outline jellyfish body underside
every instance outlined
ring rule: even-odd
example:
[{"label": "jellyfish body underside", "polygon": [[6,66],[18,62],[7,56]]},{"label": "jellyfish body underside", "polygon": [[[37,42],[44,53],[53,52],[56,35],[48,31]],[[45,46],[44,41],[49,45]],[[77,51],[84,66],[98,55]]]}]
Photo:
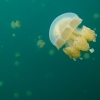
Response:
[{"label": "jellyfish body underside", "polygon": [[51,41],[53,45],[55,45],[58,50],[63,47],[63,49],[64,53],[68,55],[71,58],[80,58],[81,56],[81,51],[88,51],[90,49],[89,42],[92,41],[90,42],[95,42],[96,38],[96,35],[94,31],[87,27],[83,25],[83,27],[82,28],[78,28],[78,27],[82,21],[83,20],[76,15],[77,14],[71,13],[67,13],[63,14],[59,16],[55,19],[51,25],[49,33],[50,42]]}]

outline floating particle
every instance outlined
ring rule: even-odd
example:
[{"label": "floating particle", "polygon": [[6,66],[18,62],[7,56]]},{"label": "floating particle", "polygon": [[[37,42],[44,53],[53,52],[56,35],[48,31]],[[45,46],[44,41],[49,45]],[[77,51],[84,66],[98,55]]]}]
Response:
[{"label": "floating particle", "polygon": [[95,28],[92,30],[96,31],[96,28]]},{"label": "floating particle", "polygon": [[95,58],[92,59],[95,60]]},{"label": "floating particle", "polygon": [[0,48],[4,48],[4,45],[1,45]]},{"label": "floating particle", "polygon": [[84,57],[83,55],[84,59],[89,59],[90,58],[90,54],[88,53],[84,53]]},{"label": "floating particle", "polygon": [[94,52],[94,48],[92,48],[89,50],[91,54],[92,53]]},{"label": "floating particle", "polygon": [[54,76],[52,72],[48,72],[50,73],[47,73],[46,72],[45,77],[50,78]]},{"label": "floating particle", "polygon": [[38,35],[38,39],[41,39],[43,37],[40,35]]},{"label": "floating particle", "polygon": [[14,33],[13,32],[12,37],[16,37],[16,34]]},{"label": "floating particle", "polygon": [[45,7],[46,5],[47,4],[43,3],[42,2],[41,7]]}]

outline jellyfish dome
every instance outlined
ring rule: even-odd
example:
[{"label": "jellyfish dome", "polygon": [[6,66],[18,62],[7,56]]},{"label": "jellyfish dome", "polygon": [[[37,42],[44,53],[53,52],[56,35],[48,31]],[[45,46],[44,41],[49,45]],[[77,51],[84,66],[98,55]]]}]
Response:
[{"label": "jellyfish dome", "polygon": [[74,13],[65,13],[61,15],[56,18],[52,23],[50,27],[49,33],[49,37],[51,42],[58,50],[64,46],[66,46],[63,49],[64,52],[71,58],[79,58],[81,55],[80,51],[88,51],[90,48],[88,41],[92,41],[92,42],[96,40],[96,35],[94,31],[89,28],[85,26],[81,27],[83,28],[78,28],[78,27],[82,21],[82,19],[78,17],[78,15]]}]

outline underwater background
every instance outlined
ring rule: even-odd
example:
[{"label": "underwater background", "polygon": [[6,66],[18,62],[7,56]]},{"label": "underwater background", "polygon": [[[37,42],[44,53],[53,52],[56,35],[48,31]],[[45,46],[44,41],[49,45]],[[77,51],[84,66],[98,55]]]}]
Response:
[{"label": "underwater background", "polygon": [[[100,100],[100,43],[100,34],[99,36],[100,30],[100,0],[0,0],[0,100],[91,100]],[[83,53],[83,60],[74,61],[67,56],[62,50],[57,50],[55,46],[50,42],[49,37],[49,29],[52,22],[56,17],[62,14],[67,12],[71,12],[76,13],[79,17],[83,19],[82,24],[94,30],[97,35],[97,39],[95,43],[90,43],[91,47],[95,50],[93,54],[89,53],[90,52]],[[17,27],[13,27],[11,23],[18,21]]]}]

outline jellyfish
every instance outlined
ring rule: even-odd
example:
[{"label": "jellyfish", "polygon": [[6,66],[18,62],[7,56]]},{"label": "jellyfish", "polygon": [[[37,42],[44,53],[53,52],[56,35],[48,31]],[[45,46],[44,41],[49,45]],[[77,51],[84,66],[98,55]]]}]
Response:
[{"label": "jellyfish", "polygon": [[39,48],[43,48],[45,45],[45,41],[41,39],[37,41],[37,45]]},{"label": "jellyfish", "polygon": [[63,52],[71,58],[74,59],[80,58],[81,56],[81,51],[86,52],[86,51],[90,51],[91,53],[95,50],[93,49],[91,50],[89,43],[92,42],[96,42],[96,36],[98,35],[96,35],[94,30],[92,30],[84,25],[83,24],[82,28],[77,27],[81,24],[82,20],[77,14],[73,13],[68,12],[70,13],[65,13],[57,17],[52,23],[50,27],[49,33],[49,37],[51,42],[58,50],[61,49],[62,49]]},{"label": "jellyfish", "polygon": [[17,21],[12,21],[11,23],[11,27],[14,29],[22,27],[21,26],[21,25],[20,21],[16,20]]}]

